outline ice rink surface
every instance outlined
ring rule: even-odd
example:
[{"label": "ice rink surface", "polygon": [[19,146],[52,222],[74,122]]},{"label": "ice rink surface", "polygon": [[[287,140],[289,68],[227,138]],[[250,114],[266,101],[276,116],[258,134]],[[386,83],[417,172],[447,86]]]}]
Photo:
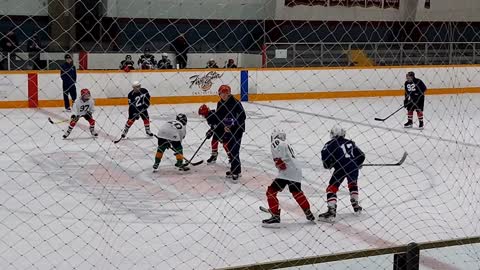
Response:
[{"label": "ice rink surface", "polygon": [[[402,129],[407,117],[403,111],[384,122],[374,121],[374,117],[385,117],[403,104],[401,97],[244,103],[248,117],[242,147],[243,176],[238,185],[224,179],[228,163],[220,146],[220,158],[216,165],[202,164],[185,173],[175,170],[173,152],[167,152],[157,173],[152,172],[156,140],[146,138],[141,121],[137,121],[130,130],[129,138],[117,144],[112,143],[120,134],[127,117],[127,107],[98,107],[94,115],[100,135],[95,140],[90,137],[86,121],[81,120],[67,141],[60,138],[68,123],[51,125],[46,118],[66,119],[70,116],[59,109],[0,109],[2,138],[0,142],[0,269],[208,269],[259,262],[391,246],[402,244],[480,235],[480,94],[427,96],[425,115],[426,130]],[[257,210],[260,205],[266,206],[265,190],[277,173],[270,156],[270,134],[275,125],[287,131],[287,136],[304,168],[303,188],[316,216],[326,210],[326,188],[331,173],[321,167],[320,151],[329,138],[329,129],[337,123],[347,129],[347,137],[353,139],[366,154],[368,163],[396,162],[406,150],[409,156],[401,167],[363,167],[359,180],[361,205],[366,209],[361,216],[353,216],[345,183],[340,189],[337,221],[334,225],[324,223],[306,224],[303,213],[287,190],[279,194],[284,228],[270,229],[261,227],[261,220],[269,216]],[[157,105],[150,108],[153,132],[164,121],[173,119],[178,112],[186,113],[189,118],[187,136],[184,142],[185,155],[188,159],[199,145],[208,128],[206,122],[195,114],[200,104],[185,105]],[[480,269],[480,244],[421,252],[421,269]],[[392,269],[392,255],[304,267],[299,269]],[[208,158],[211,150],[207,142],[195,160]]]}]

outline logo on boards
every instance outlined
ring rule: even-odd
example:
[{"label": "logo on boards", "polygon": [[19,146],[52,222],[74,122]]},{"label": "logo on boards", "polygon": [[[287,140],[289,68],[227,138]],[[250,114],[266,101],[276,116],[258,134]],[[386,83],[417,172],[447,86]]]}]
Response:
[{"label": "logo on boards", "polygon": [[214,71],[211,71],[207,73],[207,74],[203,76],[199,75],[195,75],[190,77],[190,88],[192,88],[195,84],[200,89],[203,91],[207,91],[211,89],[213,85],[215,79],[219,79],[224,75],[218,73]]}]

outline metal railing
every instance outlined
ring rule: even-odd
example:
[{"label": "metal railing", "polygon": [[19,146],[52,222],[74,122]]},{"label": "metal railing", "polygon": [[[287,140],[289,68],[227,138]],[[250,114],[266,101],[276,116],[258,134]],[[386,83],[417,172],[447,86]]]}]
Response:
[{"label": "metal railing", "polygon": [[419,251],[422,250],[435,249],[456,246],[480,243],[480,237],[470,237],[464,238],[436,241],[419,243],[409,243],[411,244],[384,248],[363,250],[325,255],[292,259],[268,262],[246,265],[223,268],[218,270],[259,270],[276,269],[317,264],[362,258],[376,256],[394,254],[403,254],[409,252],[409,248],[413,246]]},{"label": "metal railing", "polygon": [[[266,56],[267,60],[266,67],[302,67],[333,66],[353,66],[355,64],[350,55],[351,50],[362,50],[372,61],[376,65],[398,66],[405,65],[429,65],[470,64],[475,64],[480,63],[480,43],[462,42],[417,42],[419,43],[407,42],[401,43],[391,42],[361,43],[358,42],[354,43],[267,43]],[[287,58],[275,58],[275,51],[278,49],[287,49]]]}]

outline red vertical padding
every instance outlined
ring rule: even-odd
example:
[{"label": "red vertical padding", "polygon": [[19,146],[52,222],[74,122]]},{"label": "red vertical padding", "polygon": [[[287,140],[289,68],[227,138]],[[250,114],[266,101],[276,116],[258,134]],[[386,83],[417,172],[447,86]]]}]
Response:
[{"label": "red vertical padding", "polygon": [[266,68],[267,66],[267,57],[266,50],[267,52],[267,47],[264,43],[262,46],[262,68]]},{"label": "red vertical padding", "polygon": [[37,108],[38,106],[38,74],[36,73],[29,73],[28,76],[28,107],[31,108]]},{"label": "red vertical padding", "polygon": [[85,51],[80,51],[79,54],[79,69],[82,70],[87,70],[88,68],[88,53]]}]

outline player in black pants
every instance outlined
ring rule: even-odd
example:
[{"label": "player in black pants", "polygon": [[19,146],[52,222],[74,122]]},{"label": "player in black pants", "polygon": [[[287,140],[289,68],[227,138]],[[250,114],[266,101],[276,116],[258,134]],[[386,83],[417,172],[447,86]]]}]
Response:
[{"label": "player in black pants", "polygon": [[427,89],[423,81],[415,77],[415,73],[411,71],[406,74],[405,91],[405,95],[404,106],[407,110],[408,121],[404,125],[405,128],[411,128],[413,125],[413,114],[415,110],[417,112],[417,116],[419,120],[419,128],[422,129],[424,128],[423,114],[425,98],[425,93]]},{"label": "player in black pants", "polygon": [[224,142],[226,142],[231,155],[231,165],[230,170],[226,172],[226,177],[236,181],[241,175],[241,169],[240,152],[241,142],[245,128],[245,124],[246,116],[245,111],[240,101],[239,101],[232,95],[230,86],[226,85],[221,85],[219,88],[218,93],[221,99],[217,104],[216,114],[223,124],[225,133],[224,136]]},{"label": "player in black pants", "polygon": [[330,133],[332,139],[328,142],[327,142],[321,152],[322,160],[324,168],[328,169],[335,168],[326,190],[327,194],[327,204],[328,208],[327,212],[319,215],[320,220],[332,222],[336,218],[337,200],[337,194],[339,187],[343,181],[347,178],[351,204],[355,213],[360,213],[363,208],[359,205],[358,190],[358,186],[357,182],[360,169],[365,159],[365,154],[356,146],[354,142],[345,138],[346,132],[342,127],[333,127]]},{"label": "player in black pants", "polygon": [[218,155],[218,146],[219,142],[221,142],[225,151],[229,157],[229,161],[231,164],[231,157],[227,145],[226,141],[223,140],[224,134],[224,126],[217,116],[214,110],[210,110],[207,105],[204,104],[199,107],[198,114],[206,119],[207,123],[210,127],[206,134],[206,138],[209,139],[211,138],[211,157],[207,160],[207,164],[211,164],[216,162]]},{"label": "player in black pants", "polygon": [[146,133],[149,136],[154,136],[150,129],[150,124],[149,115],[147,110],[150,105],[150,97],[149,93],[147,89],[141,87],[141,85],[138,81],[134,81],[132,85],[133,90],[128,94],[129,114],[127,122],[121,136],[123,138],[125,138],[130,128],[137,119],[142,118]]}]

